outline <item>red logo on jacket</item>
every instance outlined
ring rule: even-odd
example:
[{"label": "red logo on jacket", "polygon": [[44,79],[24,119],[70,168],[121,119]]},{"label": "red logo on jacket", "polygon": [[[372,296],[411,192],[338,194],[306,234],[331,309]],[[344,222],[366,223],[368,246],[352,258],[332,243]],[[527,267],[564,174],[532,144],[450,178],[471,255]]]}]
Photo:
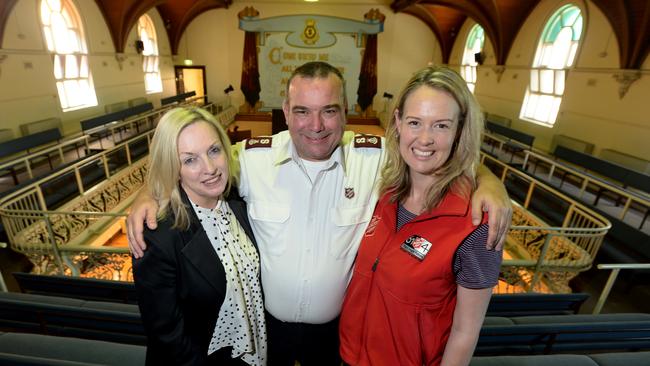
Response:
[{"label": "red logo on jacket", "polygon": [[372,217],[364,235],[365,236],[370,237],[368,236],[373,236],[376,228],[380,220],[380,217],[377,215],[373,215],[373,217]]}]

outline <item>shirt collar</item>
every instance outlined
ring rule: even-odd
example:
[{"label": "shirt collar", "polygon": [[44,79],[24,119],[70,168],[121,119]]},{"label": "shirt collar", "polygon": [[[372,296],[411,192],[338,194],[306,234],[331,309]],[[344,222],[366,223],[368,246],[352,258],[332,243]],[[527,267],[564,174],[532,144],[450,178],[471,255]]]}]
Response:
[{"label": "shirt collar", "polygon": [[216,206],[212,209],[204,208],[200,206],[191,200],[188,195],[188,199],[194,211],[199,219],[203,218],[208,217],[215,214],[220,212],[223,205],[222,204],[223,202],[220,198],[217,202]]},{"label": "shirt collar", "polygon": [[[295,163],[300,165],[300,158],[296,150],[295,146],[290,138],[278,148],[275,156],[274,163],[276,165],[281,165],[290,161],[294,161]],[[345,174],[345,159],[343,149],[340,142],[328,160],[327,169],[331,168],[333,165],[338,164],[342,169]]]}]

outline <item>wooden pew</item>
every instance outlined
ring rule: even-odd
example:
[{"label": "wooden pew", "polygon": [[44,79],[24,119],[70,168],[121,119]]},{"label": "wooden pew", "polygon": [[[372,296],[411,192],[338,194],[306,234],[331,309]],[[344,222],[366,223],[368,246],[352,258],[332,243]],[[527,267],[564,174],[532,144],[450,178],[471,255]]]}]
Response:
[{"label": "wooden pew", "polygon": [[[618,184],[624,188],[631,187],[637,189],[646,193],[650,193],[650,176],[633,170],[612,162],[598,158],[594,156],[569,149],[563,146],[557,146],[554,152],[554,156],[558,158],[596,174],[593,178],[615,185]],[[596,205],[604,190],[600,189],[596,194],[596,198],[593,204]],[[561,178],[564,180],[565,176]]]},{"label": "wooden pew", "polygon": [[63,336],[76,337],[122,343],[146,345],[146,338],[140,315],[139,309],[137,305],[89,301],[69,298],[8,292],[0,292],[0,331],[36,333]]},{"label": "wooden pew", "polygon": [[609,351],[650,349],[650,314],[636,313],[621,313],[617,314],[536,316],[512,317],[487,317],[481,329],[475,355],[530,354],[544,354],[562,352]]},{"label": "wooden pew", "polygon": [[[601,351],[639,349],[650,349],[650,314],[615,314],[581,315],[572,315],[507,317],[486,317],[480,333],[476,355],[513,354],[533,354],[596,350]],[[77,337],[122,343],[144,345],[146,341],[138,307],[134,305],[87,301],[67,298],[17,293],[0,293],[0,331],[26,332]]]},{"label": "wooden pew", "polygon": [[174,103],[178,103],[185,100],[186,99],[197,95],[195,91],[189,91],[191,92],[187,92],[168,97],[162,98],[161,101],[161,106],[163,106]]},{"label": "wooden pew", "polygon": [[[10,140],[0,143],[0,159],[5,158],[14,157],[22,153],[26,154],[33,150],[50,144],[57,143],[61,140],[62,136],[58,128],[54,128]],[[11,174],[15,184],[18,184],[18,181],[16,169],[12,166],[8,170]],[[50,165],[50,169],[52,169],[52,163],[49,155],[46,156]]]},{"label": "wooden pew", "polygon": [[56,275],[43,275],[21,272],[14,272],[13,276],[16,280],[22,292],[31,294],[60,296],[85,300],[102,301],[132,304],[137,304],[137,296],[134,284],[130,282],[105,280],[90,278]]},{"label": "wooden pew", "polygon": [[473,357],[469,366],[560,366],[568,365],[573,366],[647,366],[650,356],[650,352],[610,352],[612,353],[576,354],[529,355],[512,356],[508,355],[479,357]]},{"label": "wooden pew", "polygon": [[39,365],[62,366],[97,365],[126,366],[145,365],[146,350],[145,346],[124,344],[86,339],[37,334],[13,333],[6,333],[0,332],[0,365],[29,366]]},{"label": "wooden pew", "polygon": [[582,304],[589,298],[589,294],[584,293],[551,294],[531,293],[521,293],[517,294],[493,294],[489,304],[486,316],[493,316],[508,317],[519,316],[542,315],[556,315],[577,314]]},{"label": "wooden pew", "polygon": [[251,138],[251,130],[239,130],[239,126],[235,126],[232,130],[227,130],[227,134],[229,139],[232,144],[234,144],[240,141]]},{"label": "wooden pew", "polygon": [[504,146],[506,149],[511,151],[511,163],[516,153],[525,150],[532,150],[535,137],[531,135],[527,134],[491,121],[485,121],[487,131],[505,137],[507,140]]},{"label": "wooden pew", "polygon": [[122,128],[127,126],[117,126],[119,122],[124,121],[128,118],[134,116],[153,110],[153,103],[145,103],[114,112],[80,121],[82,133],[88,135],[98,138],[102,147],[101,139],[109,135],[113,135],[113,142],[118,143],[119,141],[114,137],[114,132],[110,127],[118,127]]},{"label": "wooden pew", "polygon": [[[128,282],[103,280],[68,276],[50,275],[42,275],[20,272],[12,273],[23,293],[59,296],[90,300],[137,304],[137,295],[133,283]],[[565,314],[576,314],[583,303],[588,299],[589,295],[585,293],[555,294],[522,293],[520,294],[497,294],[493,295],[487,312],[488,316],[554,315]]]}]

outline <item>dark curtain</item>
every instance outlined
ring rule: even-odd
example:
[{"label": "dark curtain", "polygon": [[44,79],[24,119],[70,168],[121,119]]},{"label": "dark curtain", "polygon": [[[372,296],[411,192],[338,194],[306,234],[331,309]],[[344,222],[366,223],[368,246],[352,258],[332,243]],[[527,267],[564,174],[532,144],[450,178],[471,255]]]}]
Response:
[{"label": "dark curtain", "polygon": [[359,77],[358,97],[357,102],[363,112],[372,104],[373,98],[377,92],[377,72],[376,68],[377,62],[377,34],[368,34],[366,40],[366,46],[363,57]]},{"label": "dark curtain", "polygon": [[245,34],[242,68],[241,83],[241,89],[245,97],[245,99],[250,105],[252,108],[259,101],[261,88],[259,78],[259,72],[257,54],[256,37],[256,33],[247,31]]}]

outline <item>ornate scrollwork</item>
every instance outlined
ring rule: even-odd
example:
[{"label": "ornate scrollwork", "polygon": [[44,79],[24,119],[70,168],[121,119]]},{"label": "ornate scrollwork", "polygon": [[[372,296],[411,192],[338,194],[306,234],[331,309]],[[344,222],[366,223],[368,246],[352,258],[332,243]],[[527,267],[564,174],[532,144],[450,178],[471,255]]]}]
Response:
[{"label": "ornate scrollwork", "polygon": [[[545,229],[519,229],[510,231],[508,243],[515,247],[512,251],[516,253],[524,253],[516,259],[526,259],[531,261],[531,268],[512,266],[503,266],[501,275],[506,286],[528,288],[533,281],[535,286],[530,291],[544,292],[550,289],[556,292],[571,292],[567,282],[576,276],[578,272],[586,269],[591,262],[591,255],[567,234]],[[518,207],[513,213],[512,226],[535,227],[547,227],[545,223]],[[543,260],[539,261],[546,243],[547,245]],[[537,281],[532,280],[536,275]]]},{"label": "ornate scrollwork", "polygon": [[[69,259],[73,264],[82,277],[87,277],[108,280],[133,281],[133,277],[130,263],[131,257],[129,253],[84,252],[79,252],[69,255]],[[70,268],[66,268],[66,274],[71,275],[75,272]]]}]

